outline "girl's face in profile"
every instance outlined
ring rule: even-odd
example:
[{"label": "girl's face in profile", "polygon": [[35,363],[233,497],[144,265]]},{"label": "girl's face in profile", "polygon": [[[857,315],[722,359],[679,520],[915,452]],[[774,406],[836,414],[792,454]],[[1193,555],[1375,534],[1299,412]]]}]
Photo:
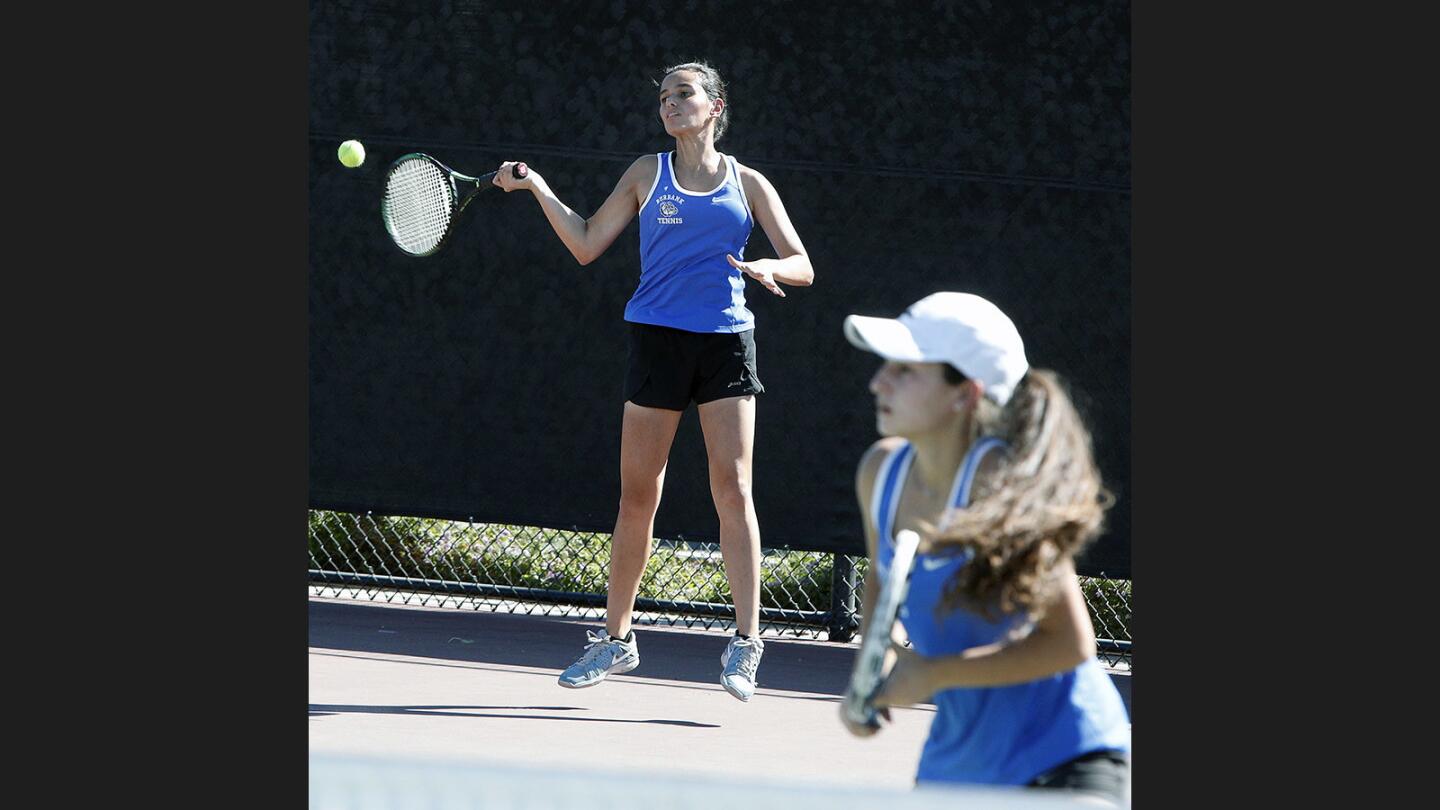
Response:
[{"label": "girl's face in profile", "polygon": [[659,97],[659,115],[667,133],[672,136],[701,131],[711,117],[712,110],[718,111],[718,105],[723,105],[723,101],[709,98],[702,85],[701,77],[693,71],[683,70],[667,75],[662,83]]},{"label": "girl's face in profile", "polygon": [[950,384],[943,378],[943,364],[886,360],[870,380],[869,389],[875,397],[877,431],[883,436],[912,437],[945,428],[958,414],[963,403],[963,386]]}]

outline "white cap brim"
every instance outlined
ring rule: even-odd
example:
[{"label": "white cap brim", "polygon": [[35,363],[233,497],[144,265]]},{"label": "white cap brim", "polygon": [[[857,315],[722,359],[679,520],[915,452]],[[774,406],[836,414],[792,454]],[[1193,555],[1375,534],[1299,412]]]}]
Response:
[{"label": "white cap brim", "polygon": [[923,362],[927,360],[909,329],[896,319],[851,315],[844,320],[844,332],[848,340],[857,347],[874,353],[886,359],[911,362]]}]

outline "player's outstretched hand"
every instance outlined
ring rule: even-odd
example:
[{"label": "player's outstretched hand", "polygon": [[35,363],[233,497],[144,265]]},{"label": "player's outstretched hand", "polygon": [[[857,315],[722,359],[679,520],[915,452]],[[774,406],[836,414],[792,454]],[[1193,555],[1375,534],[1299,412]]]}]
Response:
[{"label": "player's outstretched hand", "polygon": [[529,189],[533,186],[535,175],[525,164],[521,163],[519,165],[525,168],[520,170],[523,176],[519,178],[514,177],[514,166],[518,165],[515,161],[504,161],[491,180],[492,184],[507,192],[523,189]]},{"label": "player's outstretched hand", "polygon": [[757,280],[768,290],[782,298],[786,295],[774,280],[772,271],[757,268],[753,263],[737,261],[733,256],[727,253],[726,257],[730,264],[745,274]]}]

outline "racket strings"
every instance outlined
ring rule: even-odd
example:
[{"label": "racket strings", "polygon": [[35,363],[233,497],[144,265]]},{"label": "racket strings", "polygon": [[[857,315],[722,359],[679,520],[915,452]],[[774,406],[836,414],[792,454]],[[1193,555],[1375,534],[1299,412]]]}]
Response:
[{"label": "racket strings", "polygon": [[416,255],[424,255],[435,249],[444,238],[452,217],[454,192],[446,173],[430,162],[414,158],[398,164],[389,175],[385,189],[383,211],[385,223],[397,245],[407,252]]}]

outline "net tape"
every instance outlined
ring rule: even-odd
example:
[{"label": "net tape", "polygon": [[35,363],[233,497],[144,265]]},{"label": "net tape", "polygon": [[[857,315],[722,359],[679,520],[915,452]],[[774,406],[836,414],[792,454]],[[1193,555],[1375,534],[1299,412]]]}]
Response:
[{"label": "net tape", "polygon": [[626,806],[723,810],[739,807],[751,810],[870,810],[881,806],[894,810],[952,810],[957,807],[985,810],[1056,810],[1097,806],[1070,792],[1010,789],[925,786],[904,791],[829,785],[815,781],[785,783],[646,769],[623,772],[586,772],[554,767],[524,767],[502,762],[478,763],[413,760],[312,753],[309,760],[309,810],[555,810],[620,802]]}]

